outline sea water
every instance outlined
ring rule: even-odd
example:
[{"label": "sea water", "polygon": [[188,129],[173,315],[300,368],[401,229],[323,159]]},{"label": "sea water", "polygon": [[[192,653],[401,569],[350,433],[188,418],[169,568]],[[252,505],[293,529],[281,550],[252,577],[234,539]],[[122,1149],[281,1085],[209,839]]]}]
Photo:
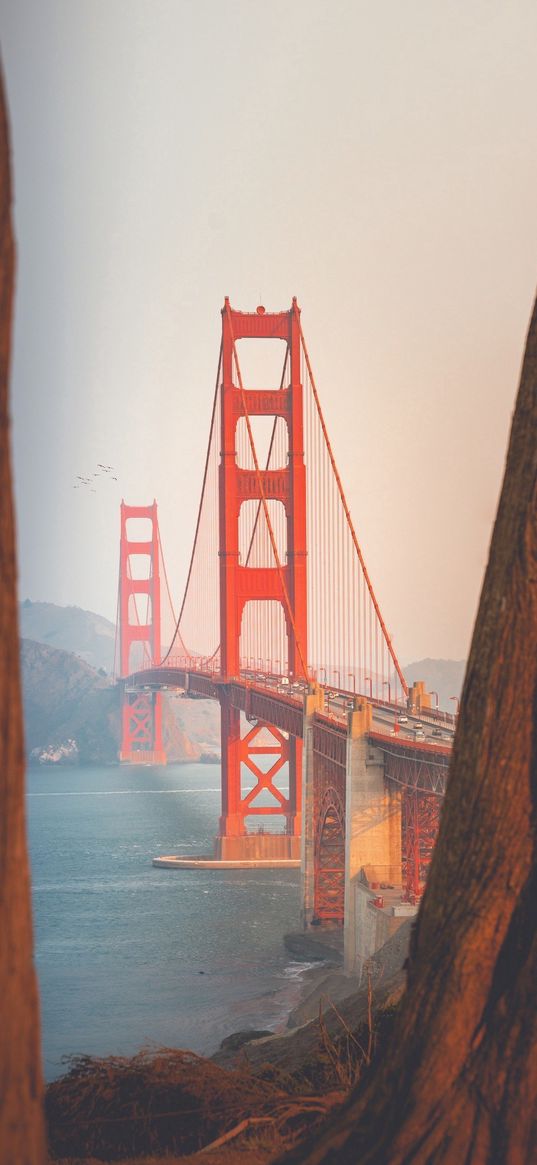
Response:
[{"label": "sea water", "polygon": [[75,1053],[131,1055],[143,1046],[167,1045],[211,1054],[227,1034],[250,1027],[279,1030],[300,992],[301,969],[284,950],[282,934],[299,926],[299,870],[171,870],[152,867],[151,859],[159,854],[211,854],[220,810],[220,767],[191,764],[169,767],[99,766],[30,769],[27,779],[27,806],[32,873],[36,964],[40,985],[44,1067],[47,1080],[66,1070],[64,1057]]}]

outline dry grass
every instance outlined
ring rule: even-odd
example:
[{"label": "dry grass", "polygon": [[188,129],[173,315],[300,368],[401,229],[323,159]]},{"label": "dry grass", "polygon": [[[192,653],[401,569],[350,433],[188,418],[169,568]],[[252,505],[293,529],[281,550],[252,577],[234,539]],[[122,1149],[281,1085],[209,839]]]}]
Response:
[{"label": "dry grass", "polygon": [[155,1052],[143,1051],[131,1059],[74,1057],[68,1075],[48,1086],[46,1104],[51,1158],[58,1160],[132,1161],[148,1155],[180,1157],[183,1162],[203,1148],[200,1163],[208,1165],[236,1159],[264,1162],[286,1146],[291,1145],[324,1116],[341,1096],[294,1096],[272,1079],[254,1076],[249,1070],[228,1071],[190,1052],[162,1049]]},{"label": "dry grass", "polygon": [[337,1017],[337,1029],[331,1021],[329,1030],[320,1007],[317,1046],[299,1068],[289,1073],[266,1063],[253,1069],[244,1055],[234,1069],[224,1068],[191,1052],[168,1049],[144,1050],[131,1059],[113,1057],[98,1060],[85,1056],[72,1058],[68,1074],[48,1087],[46,1101],[51,1158],[66,1165],[101,1165],[102,1161],[138,1165],[266,1165],[319,1128],[358,1081],[366,1075],[374,1055],[389,1044],[396,1008],[392,1001],[374,1012],[371,980],[369,976],[365,1021],[353,1030],[330,1001],[326,1001],[332,1017]]}]

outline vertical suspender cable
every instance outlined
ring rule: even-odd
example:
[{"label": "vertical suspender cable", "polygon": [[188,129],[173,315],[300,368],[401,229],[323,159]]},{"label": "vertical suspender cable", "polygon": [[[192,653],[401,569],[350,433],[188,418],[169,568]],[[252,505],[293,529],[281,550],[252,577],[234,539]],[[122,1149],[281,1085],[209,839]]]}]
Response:
[{"label": "vertical suspender cable", "polygon": [[301,325],[299,320],[300,334],[309,375],[310,383],[324,436],[334,476],[356,552],[358,556],[374,610],[381,627],[395,668],[400,680],[404,693],[408,696],[408,687],[403,673],[401,669],[379,607],[374,592],[356,534],[345,496],[341,480],[332,451],[317,392],[307,349]]}]

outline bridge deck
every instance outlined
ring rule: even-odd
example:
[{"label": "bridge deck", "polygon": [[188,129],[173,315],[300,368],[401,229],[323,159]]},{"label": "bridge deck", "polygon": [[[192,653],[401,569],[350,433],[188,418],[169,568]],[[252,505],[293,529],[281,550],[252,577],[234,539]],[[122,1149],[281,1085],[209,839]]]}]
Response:
[{"label": "bridge deck", "polygon": [[[124,681],[127,687],[162,691],[177,687],[192,696],[215,700],[228,699],[231,705],[244,713],[248,719],[265,721],[299,739],[303,736],[304,699],[309,686],[304,682],[287,683],[277,676],[242,676],[225,681],[216,672],[172,665],[144,669],[128,677]],[[436,756],[443,768],[452,752],[453,718],[446,715],[445,719],[431,710],[419,716],[411,716],[402,707],[373,701],[373,729],[369,736],[371,743],[392,755],[416,756],[433,761]],[[346,740],[348,716],[355,699],[355,694],[344,690],[328,689],[325,713],[315,713],[315,724],[327,734],[326,745],[329,756],[334,750],[334,743],[330,744],[330,735]],[[403,714],[406,723],[399,723]]]}]

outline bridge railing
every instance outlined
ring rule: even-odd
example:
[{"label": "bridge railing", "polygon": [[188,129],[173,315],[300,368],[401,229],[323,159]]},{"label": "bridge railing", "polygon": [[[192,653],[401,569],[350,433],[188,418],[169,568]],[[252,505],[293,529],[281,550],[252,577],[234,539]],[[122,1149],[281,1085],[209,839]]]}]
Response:
[{"label": "bridge railing", "polygon": [[435,723],[441,722],[447,724],[455,726],[457,722],[457,715],[435,708],[422,708],[414,714],[425,720],[426,719]]},{"label": "bridge railing", "polygon": [[[343,721],[348,710],[356,698],[362,695],[375,707],[397,715],[407,714],[408,710],[406,702],[378,699],[367,693],[358,693],[354,689],[348,689],[325,683],[326,669],[310,669],[307,682],[303,677],[296,677],[282,669],[280,661],[243,657],[240,662],[242,671],[238,679],[283,691],[284,685],[289,694],[296,694],[300,691],[306,691],[310,682],[317,682],[324,688],[326,715],[334,720]],[[194,671],[217,678],[220,674],[220,661],[215,656],[181,655],[167,657],[164,663],[156,665],[146,660],[138,670],[145,671],[160,667],[170,670]],[[439,723],[455,727],[458,717],[439,708],[422,708],[412,711],[413,715],[434,724]],[[319,672],[324,672],[324,678],[319,678]]]}]

